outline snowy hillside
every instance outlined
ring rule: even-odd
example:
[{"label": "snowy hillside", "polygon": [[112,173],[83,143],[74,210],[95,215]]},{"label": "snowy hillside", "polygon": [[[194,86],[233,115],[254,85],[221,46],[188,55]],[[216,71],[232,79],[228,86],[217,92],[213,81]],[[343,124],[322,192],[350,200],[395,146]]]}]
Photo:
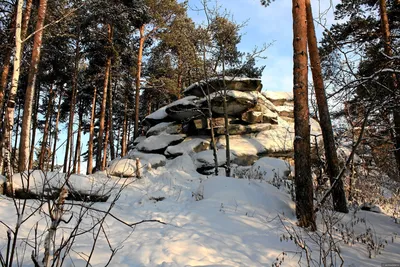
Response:
[{"label": "snowy hillside", "polygon": [[[307,266],[306,255],[293,241],[305,242],[311,254],[312,266],[319,266],[320,248],[316,237],[327,231],[319,214],[319,231],[315,233],[308,233],[297,227],[294,211],[295,205],[286,186],[277,187],[283,181],[288,181],[283,176],[280,182],[272,179],[283,174],[281,170],[285,164],[282,160],[264,158],[255,164],[260,175],[248,174],[257,179],[205,176],[196,172],[196,167],[190,156],[184,155],[167,162],[166,166],[156,169],[144,170],[141,179],[108,177],[103,173],[97,173],[94,179],[82,179],[79,184],[75,176],[70,182],[74,187],[91,188],[100,188],[93,181],[102,182],[102,188],[111,188],[111,195],[106,203],[87,203],[68,200],[64,206],[65,214],[57,230],[56,247],[70,235],[77,223],[77,217],[83,217],[77,233],[91,229],[95,225],[94,229],[87,233],[76,236],[64,266],[86,266],[99,227],[99,223],[111,204],[112,208],[103,224],[90,261],[91,266],[105,266],[109,260],[111,248],[116,252],[108,266],[270,266],[285,257],[282,266]],[[395,238],[400,232],[399,224],[395,224],[389,216],[365,211],[359,211],[348,215],[338,214],[328,217],[334,221],[336,217],[341,220],[332,227],[336,241],[347,240],[348,244],[342,241],[337,244],[346,266],[377,266],[383,262],[400,262],[400,240]],[[46,216],[47,205],[41,206],[42,212],[34,212],[40,206],[41,200],[28,200],[24,218],[33,213],[33,216],[22,223],[17,249],[20,260],[24,257],[23,266],[32,266],[31,254],[36,241],[41,249],[51,220]],[[7,225],[13,229],[17,221],[12,200],[3,196],[0,202],[0,211],[2,215],[0,230],[5,234]],[[4,255],[7,242],[6,234],[1,236],[1,251]],[[133,227],[127,225],[144,220],[158,220],[153,222],[144,222]],[[36,174],[31,176],[31,182],[37,182],[40,177]],[[334,260],[339,267],[340,259],[337,254]],[[43,248],[38,253],[38,259],[43,256]],[[370,260],[368,250],[369,246],[372,251]],[[369,232],[372,239],[365,238]],[[35,239],[35,226],[37,222],[37,231]],[[347,228],[348,234],[341,235]],[[363,238],[370,241],[361,242]],[[74,218],[68,221],[73,213]],[[375,246],[370,245],[373,240]]]}]

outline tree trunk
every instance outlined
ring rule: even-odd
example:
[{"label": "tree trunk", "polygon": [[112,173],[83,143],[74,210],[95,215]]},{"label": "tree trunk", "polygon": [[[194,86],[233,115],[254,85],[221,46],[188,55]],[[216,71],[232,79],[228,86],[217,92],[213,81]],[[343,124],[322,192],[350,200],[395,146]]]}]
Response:
[{"label": "tree trunk", "polygon": [[32,135],[30,145],[29,156],[29,160],[28,169],[32,170],[33,168],[33,163],[35,148],[36,137],[36,133],[38,121],[38,111],[39,107],[40,91],[40,86],[38,86],[34,102],[35,106],[34,112],[32,120],[33,120],[32,131]]},{"label": "tree trunk", "polygon": [[109,130],[108,124],[106,125],[105,134],[105,138],[103,146],[103,152],[104,150],[102,161],[101,170],[105,170],[105,168],[107,164],[107,155],[108,157],[107,149],[109,137],[110,128]]},{"label": "tree trunk", "polygon": [[87,174],[92,174],[93,166],[93,149],[94,129],[95,114],[96,100],[96,93],[97,91],[96,86],[94,89],[93,96],[91,114],[90,125],[89,134],[88,153],[87,172]]},{"label": "tree trunk", "polygon": [[[116,155],[119,155],[119,151],[120,143],[121,142],[117,141],[116,150]],[[120,140],[120,136],[121,132],[120,130],[122,129],[118,128],[117,135],[117,140]]]},{"label": "tree trunk", "polygon": [[[306,0],[307,24],[307,31],[308,47],[310,59],[312,74],[319,114],[319,122],[322,130],[325,152],[326,159],[328,167],[328,174],[332,185],[335,179],[339,175],[340,171],[339,163],[331,121],[328,106],[322,73],[321,65],[315,32],[311,4],[310,0]],[[343,180],[339,179],[336,183],[336,187],[332,190],[332,194],[334,210],[340,212],[348,213],[348,210]]]},{"label": "tree trunk", "polygon": [[75,150],[74,160],[73,169],[72,173],[80,173],[80,156],[81,138],[81,134],[83,118],[83,112],[80,107],[79,114],[79,119],[77,133],[77,138]]},{"label": "tree trunk", "polygon": [[1,75],[0,86],[0,118],[2,118],[3,114],[3,106],[5,93],[7,85],[7,81],[10,67],[10,62],[12,54],[13,51],[12,46],[14,42],[15,34],[16,22],[16,18],[17,12],[15,8],[14,10],[8,27],[9,33],[8,40],[6,41],[8,45],[6,47],[3,60],[3,66]]},{"label": "tree trunk", "polygon": [[[14,145],[12,151],[12,157],[11,155],[13,169],[15,165],[16,167],[18,163],[16,152],[17,152],[18,138],[17,138],[19,135],[19,123],[16,124],[16,129],[14,141]],[[19,102],[18,105],[17,121],[20,121],[21,106],[21,102]]]},{"label": "tree trunk", "polygon": [[47,145],[48,143],[49,127],[52,111],[53,113],[53,102],[54,94],[52,88],[50,88],[49,97],[49,101],[46,114],[45,125],[43,133],[41,148],[41,150],[39,156],[39,169],[44,171],[44,165],[45,161],[48,162],[48,149]]},{"label": "tree trunk", "polygon": [[124,116],[122,132],[121,152],[121,157],[125,156],[127,152],[127,141],[128,123],[128,93],[126,90],[125,94],[124,105]]},{"label": "tree trunk", "polygon": [[[15,36],[15,53],[13,63],[13,70],[11,87],[10,92],[8,99],[6,112],[5,115],[5,122],[3,132],[4,133],[2,145],[1,162],[4,158],[4,165],[6,174],[7,184],[11,186],[11,194],[13,191],[12,183],[12,179],[13,171],[11,161],[11,138],[14,121],[15,98],[17,93],[20,71],[21,57],[20,59],[21,51],[21,28],[22,14],[23,0],[18,0],[17,9],[16,25]],[[7,188],[8,191],[8,185]]]},{"label": "tree trunk", "polygon": [[142,61],[142,59],[144,43],[145,39],[144,32],[145,25],[142,25],[139,29],[140,36],[139,45],[138,55],[137,64],[136,81],[135,102],[135,116],[134,135],[134,139],[136,139],[139,135],[138,131],[139,125],[139,110],[140,90],[141,69]]},{"label": "tree trunk", "polygon": [[[103,89],[102,102],[101,104],[100,121],[98,137],[98,147],[96,161],[96,169],[99,170],[103,170],[102,165],[102,157],[103,143],[103,139],[105,123],[106,108],[107,100],[107,96],[108,82],[111,66],[111,55],[108,55],[107,57],[105,69],[105,73]],[[112,27],[109,23],[107,26],[108,30],[108,40],[110,46],[112,42]]]},{"label": "tree trunk", "polygon": [[57,148],[58,134],[58,128],[60,115],[60,111],[62,96],[62,94],[60,94],[58,103],[57,108],[57,113],[55,125],[54,134],[54,140],[52,154],[51,171],[54,171],[55,163],[55,157]]},{"label": "tree trunk", "polygon": [[296,213],[300,227],[309,227],[313,230],[316,230],[315,215],[313,208],[313,185],[311,172],[310,145],[309,113],[308,102],[308,93],[307,44],[307,31],[306,8],[305,0],[292,0],[293,30],[293,48],[294,56],[293,79],[293,84],[295,128],[294,155],[295,162],[296,208]]},{"label": "tree trunk", "polygon": [[68,132],[67,137],[64,157],[63,172],[65,173],[69,172],[71,168],[70,164],[72,156],[72,154],[69,154],[72,146],[73,130],[73,125],[75,112],[75,108],[78,83],[78,72],[80,57],[80,36],[78,31],[75,42],[75,51],[74,70],[72,80],[72,94],[70,102],[70,110],[68,126]]},{"label": "tree trunk", "polygon": [[20,148],[19,155],[19,171],[22,172],[28,168],[30,137],[29,139],[31,124],[32,116],[33,98],[35,90],[35,86],[38,69],[38,65],[40,60],[41,44],[42,44],[43,28],[46,13],[47,5],[47,0],[40,0],[39,4],[38,15],[36,26],[37,31],[34,36],[34,40],[33,45],[31,62],[28,77],[27,87],[25,93],[25,100],[21,132]]},{"label": "tree trunk", "polygon": [[225,78],[225,49],[226,48],[222,47],[222,72],[223,78],[222,76],[224,89],[223,92],[223,103],[224,121],[226,149],[226,164],[225,175],[230,178],[231,172],[230,157],[229,126],[228,116],[227,109],[227,88]]},{"label": "tree trunk", "polygon": [[[393,55],[391,44],[391,40],[389,24],[386,5],[386,0],[379,0],[380,9],[381,25],[382,33],[384,44],[384,51],[387,56],[392,57]],[[398,174],[400,178],[400,107],[396,106],[393,110],[393,121],[394,127],[393,132],[394,132],[393,136],[395,137],[395,147],[394,152],[398,169]],[[392,76],[393,89],[394,93],[393,94],[396,101],[396,93],[398,89],[398,83],[397,78],[394,73]],[[397,97],[397,103],[399,103],[398,99]]]},{"label": "tree trunk", "polygon": [[112,161],[115,157],[114,137],[113,130],[113,97],[112,78],[112,70],[110,69],[108,97],[109,98],[108,101],[109,108],[108,109],[108,118],[109,136],[110,154],[110,158]]}]

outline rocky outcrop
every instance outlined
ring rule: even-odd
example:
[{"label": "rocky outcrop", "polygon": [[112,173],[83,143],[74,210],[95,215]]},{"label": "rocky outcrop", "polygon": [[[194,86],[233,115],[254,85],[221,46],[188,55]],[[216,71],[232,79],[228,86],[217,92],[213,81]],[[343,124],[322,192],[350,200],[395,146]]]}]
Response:
[{"label": "rocky outcrop", "polygon": [[[221,77],[216,77],[208,79],[207,82],[204,80],[193,84],[184,90],[184,95],[189,96],[195,96],[202,97],[209,94],[219,91],[223,90],[225,87],[227,90],[248,91],[256,91],[260,92],[262,88],[261,79],[255,78],[247,78],[233,77],[225,76],[224,79]],[[206,85],[208,81],[208,86]]]},{"label": "rocky outcrop", "polygon": [[[230,144],[231,162],[241,166],[250,166],[260,158],[265,157],[275,157],[291,159],[293,155],[294,129],[293,110],[293,97],[291,93],[279,92],[260,92],[262,86],[259,79],[249,79],[245,78],[235,79],[225,77],[226,92],[222,78],[215,78],[209,79],[209,94],[205,94],[207,86],[204,81],[191,85],[184,91],[185,97],[159,109],[145,118],[143,125],[149,127],[145,137],[135,140],[134,149],[124,158],[134,160],[138,158],[145,169],[149,165],[155,168],[165,165],[171,159],[180,157],[191,158],[196,169],[202,173],[207,173],[214,168],[214,160],[210,134],[212,126],[215,136],[219,167],[226,165],[226,147],[225,132],[228,131],[230,136]],[[319,123],[310,118],[311,133],[319,135],[320,131]],[[225,93],[227,103],[228,127],[226,130],[223,110]],[[212,119],[206,117],[209,113],[209,102],[211,105]]]}]

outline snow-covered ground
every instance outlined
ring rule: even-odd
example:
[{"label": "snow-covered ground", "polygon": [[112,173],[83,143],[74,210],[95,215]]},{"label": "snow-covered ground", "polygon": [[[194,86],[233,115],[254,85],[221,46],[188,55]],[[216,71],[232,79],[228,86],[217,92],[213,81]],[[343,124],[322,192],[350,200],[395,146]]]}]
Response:
[{"label": "snow-covered ground", "polygon": [[[84,215],[78,232],[89,229],[100,220],[114,199],[118,198],[105,220],[90,261],[91,266],[105,266],[111,254],[110,247],[117,252],[108,266],[161,266],[165,267],[186,266],[272,266],[284,256],[283,266],[307,266],[306,255],[294,242],[304,242],[311,252],[311,266],[319,266],[321,247],[316,240],[318,234],[323,240],[322,232],[326,232],[321,215],[319,215],[319,232],[315,233],[308,233],[296,226],[295,205],[284,186],[279,189],[271,184],[271,177],[283,177],[287,173],[283,169],[286,165],[281,161],[264,159],[256,163],[253,169],[262,170],[262,174],[269,182],[258,179],[218,177],[201,175],[196,172],[196,167],[189,155],[184,155],[167,162],[166,166],[156,169],[144,170],[142,179],[126,178],[107,178],[106,173],[97,173],[92,179],[73,176],[69,183],[75,188],[98,188],[96,181],[104,188],[114,187],[107,203],[94,203]],[[395,223],[389,216],[365,211],[358,211],[346,215],[336,214],[324,218],[341,220],[332,227],[332,235],[336,236],[336,240],[345,239],[348,244],[341,242],[337,244],[344,261],[344,266],[378,266],[382,263],[400,263],[400,238],[395,239],[400,232],[400,225]],[[26,255],[20,266],[34,266],[30,259],[35,241],[35,226],[38,222],[36,239],[42,249],[49,223],[46,204],[40,212],[36,211],[32,217],[23,222],[17,247],[19,261]],[[98,227],[94,231],[77,236],[64,266],[86,266]],[[13,229],[17,221],[15,208],[11,199],[1,195],[0,204],[1,223],[0,228],[0,247],[2,255],[6,254],[7,236],[6,224]],[[76,224],[78,215],[82,210],[82,202],[75,202],[67,200],[64,209],[66,222],[61,222],[57,231],[56,245],[66,239]],[[40,202],[36,200],[27,200],[26,215],[33,213]],[[153,222],[144,222],[132,228],[126,225],[144,220],[158,220],[165,223]],[[55,176],[52,186],[58,187],[60,177]],[[337,266],[340,266],[340,257],[333,257]],[[371,248],[372,259],[369,258],[368,247]],[[39,251],[40,260],[44,251]],[[76,216],[68,221],[72,213]],[[260,178],[259,174],[250,176]]]}]

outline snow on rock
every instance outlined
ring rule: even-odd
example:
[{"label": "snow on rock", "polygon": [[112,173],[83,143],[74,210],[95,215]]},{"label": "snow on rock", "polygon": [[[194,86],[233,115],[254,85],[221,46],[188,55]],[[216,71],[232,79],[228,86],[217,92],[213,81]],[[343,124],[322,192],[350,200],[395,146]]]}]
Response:
[{"label": "snow on rock", "polygon": [[174,122],[162,122],[152,127],[148,130],[146,135],[147,137],[155,135],[159,135],[162,133],[173,134],[177,134],[181,133],[182,129],[182,125]]},{"label": "snow on rock", "polygon": [[40,170],[36,170],[32,171],[26,171],[22,173],[13,174],[13,185],[15,190],[21,189],[23,190],[27,190],[35,194],[40,194],[54,190],[60,189],[64,186],[66,186],[71,190],[87,194],[93,194],[100,195],[106,193],[107,189],[105,185],[108,181],[107,177],[103,176],[99,178],[94,178],[93,176],[89,176],[77,174],[72,174],[68,177],[65,173],[53,172],[44,172]]},{"label": "snow on rock", "polygon": [[251,169],[251,173],[260,175],[263,179],[269,182],[273,182],[275,178],[276,179],[286,179],[290,173],[291,171],[291,167],[289,163],[288,162],[281,159],[268,157],[263,157],[258,160],[252,165]]},{"label": "snow on rock", "polygon": [[279,116],[290,118],[294,118],[294,107],[292,106],[286,105],[282,105],[284,106],[277,106],[276,108],[278,112]]},{"label": "snow on rock", "polygon": [[151,136],[140,142],[136,147],[139,151],[151,153],[158,153],[162,154],[167,147],[171,145],[175,145],[181,142],[187,136],[183,134],[174,135],[168,134],[162,134],[155,136]]},{"label": "snow on rock", "polygon": [[[233,116],[239,115],[253,107],[257,104],[257,97],[247,92],[243,92],[234,90],[228,90],[226,99],[227,101],[227,111],[228,115]],[[224,115],[223,102],[223,95],[219,92],[215,92],[204,98],[199,101],[203,108],[208,108],[207,100],[208,96],[211,100],[211,109],[213,113],[220,115]]]},{"label": "snow on rock", "polygon": [[[181,99],[179,99],[161,108],[147,116],[145,118],[142,123],[143,124],[149,126],[153,126],[159,123],[164,122],[169,122],[175,120],[183,120],[184,118],[173,116],[176,115],[173,108],[177,108],[181,110],[186,108],[190,110],[193,110],[196,106],[197,108],[197,103],[198,97],[194,96],[188,96]],[[168,115],[170,114],[171,116]]]},{"label": "snow on rock", "polygon": [[[210,93],[220,90],[226,86],[227,90],[248,91],[261,91],[262,87],[261,80],[262,79],[256,78],[234,77],[224,76],[224,78],[220,77],[214,77],[210,78],[206,81],[204,80],[195,83],[186,88],[183,93],[187,96],[190,95],[195,96],[202,97],[207,94],[207,89],[208,89]],[[207,81],[210,86],[207,87]],[[225,85],[224,83],[223,79],[225,81]]]},{"label": "snow on rock", "polygon": [[210,146],[210,141],[206,140],[202,138],[194,138],[188,137],[181,143],[177,145],[168,147],[165,152],[165,155],[173,157],[178,156],[185,154],[191,154],[199,152],[206,150],[208,150]]},{"label": "snow on rock", "polygon": [[264,96],[269,100],[276,106],[281,106],[286,102],[294,101],[293,100],[293,93],[291,92],[276,92],[267,91],[263,92]]},{"label": "snow on rock", "polygon": [[139,136],[134,140],[133,145],[135,146],[142,141],[146,139],[146,136]]},{"label": "snow on rock", "polygon": [[[214,168],[214,161],[213,150],[207,150],[198,153],[194,155],[195,163],[196,166],[199,172],[200,172]],[[222,166],[227,163],[226,162],[226,150],[224,149],[218,149],[217,154],[218,162],[218,166]],[[235,159],[235,155],[231,153],[231,160]]]},{"label": "snow on rock", "polygon": [[186,172],[196,172],[196,166],[193,161],[192,157],[187,154],[182,154],[184,155],[179,156],[174,159],[170,160],[167,165],[167,169],[176,170],[182,170]]},{"label": "snow on rock", "polygon": [[[108,174],[112,176],[123,177],[136,177],[137,171],[137,163],[135,159],[123,158],[125,159],[119,159],[112,162],[112,163],[107,169]],[[138,165],[139,169],[142,169],[142,164],[139,160]]]},{"label": "snow on rock", "polygon": [[150,164],[152,168],[156,168],[167,165],[166,164],[166,158],[165,156],[160,154],[144,153],[135,149],[130,151],[129,151],[127,155],[123,158],[134,159],[134,161],[137,157],[139,159],[142,165],[143,166],[147,166],[150,162]]}]

